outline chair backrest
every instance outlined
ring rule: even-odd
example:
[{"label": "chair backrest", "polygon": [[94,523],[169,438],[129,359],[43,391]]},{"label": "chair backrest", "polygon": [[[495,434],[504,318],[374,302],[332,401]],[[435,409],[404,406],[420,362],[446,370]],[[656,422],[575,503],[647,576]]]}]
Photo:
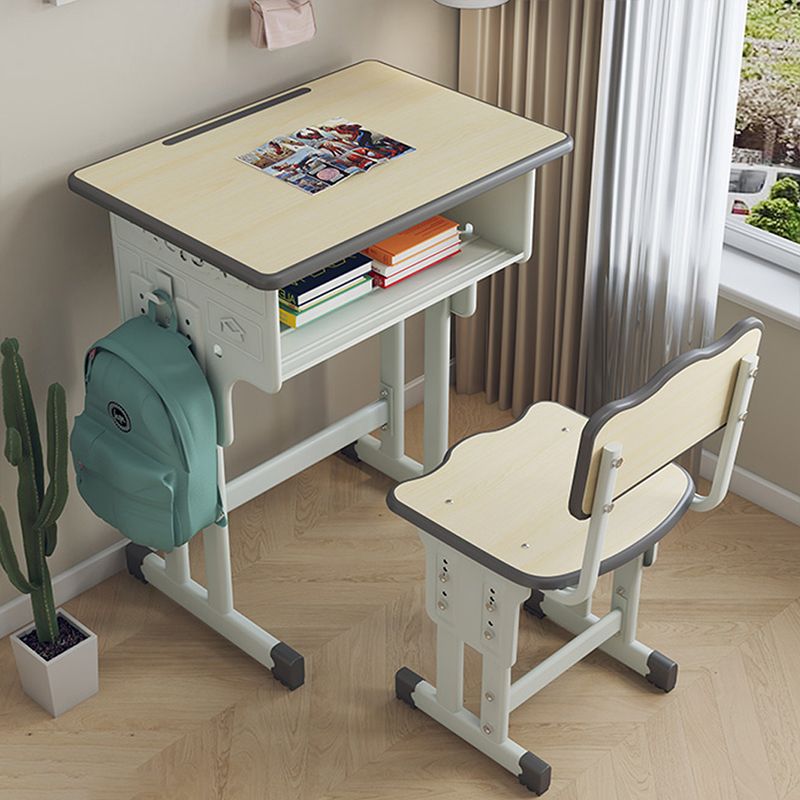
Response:
[{"label": "chair backrest", "polygon": [[626,397],[608,403],[591,416],[582,430],[569,501],[569,510],[576,518],[585,519],[590,517],[603,447],[613,442],[621,443],[623,458],[617,474],[614,493],[616,498],[646,479],[703,439],[726,425],[739,369],[741,358],[757,354],[763,328],[761,321],[752,317],[739,322],[719,339],[708,346],[681,354],[666,365],[645,385]]}]

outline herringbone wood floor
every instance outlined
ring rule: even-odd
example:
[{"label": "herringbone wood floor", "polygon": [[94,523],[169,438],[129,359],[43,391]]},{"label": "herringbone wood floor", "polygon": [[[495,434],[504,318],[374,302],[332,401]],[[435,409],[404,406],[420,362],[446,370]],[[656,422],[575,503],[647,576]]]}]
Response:
[{"label": "herringbone wood floor", "polygon": [[[8,644],[0,649],[0,797],[10,800],[207,800],[313,800],[521,798],[531,796],[514,778],[428,719],[393,699],[393,673],[404,663],[429,678],[434,675],[433,630],[422,609],[422,551],[413,528],[390,514],[383,503],[390,481],[367,468],[333,456],[231,515],[237,606],[306,655],[307,684],[290,694],[264,670],[151,588],[119,574],[66,606],[100,635],[101,694],[54,721],[21,694]],[[681,662],[679,687],[665,696],[602,654],[592,655],[512,714],[511,735],[554,766],[551,800],[800,800],[800,529],[734,496],[712,515],[690,514],[663,544],[657,565],[645,574],[639,638]],[[476,397],[453,397],[452,438],[507,423],[510,417]],[[550,623],[522,616],[520,670],[552,650],[564,638]],[[419,456],[421,408],[408,413],[411,454]],[[473,704],[479,687],[478,660],[467,655],[467,695]],[[202,570],[202,548],[192,545],[195,565]],[[608,601],[608,582],[604,579],[598,605]]]}]

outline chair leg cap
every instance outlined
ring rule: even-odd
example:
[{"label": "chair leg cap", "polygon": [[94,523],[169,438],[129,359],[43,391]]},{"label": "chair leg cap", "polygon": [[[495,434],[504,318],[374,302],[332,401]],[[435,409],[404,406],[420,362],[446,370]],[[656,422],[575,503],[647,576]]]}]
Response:
[{"label": "chair leg cap", "polygon": [[411,709],[417,709],[412,697],[415,687],[424,679],[407,667],[402,667],[397,672],[395,676],[395,687],[396,697],[408,705]]},{"label": "chair leg cap", "polygon": [[125,556],[127,569],[130,575],[143,583],[147,584],[148,582],[142,571],[142,566],[144,559],[156,551],[148,547],[131,542],[125,548]]},{"label": "chair leg cap", "polygon": [[304,684],[305,677],[303,656],[294,650],[284,642],[279,642],[270,650],[270,656],[274,664],[271,670],[274,677],[282,684],[293,691]]},{"label": "chair leg cap", "polygon": [[665,692],[669,692],[676,687],[678,672],[678,664],[661,653],[654,650],[648,658],[647,665],[650,670],[646,677],[649,682]]},{"label": "chair leg cap", "polygon": [[524,602],[523,607],[528,613],[540,619],[544,619],[546,616],[545,612],[541,609],[541,604],[545,597],[541,591],[536,590],[532,590],[530,597]]},{"label": "chair leg cap", "polygon": [[357,441],[351,443],[340,449],[339,453],[343,458],[356,464],[361,462],[361,460],[357,453],[356,448]]},{"label": "chair leg cap", "polygon": [[521,756],[519,763],[521,770],[519,777],[519,782],[531,791],[538,795],[544,794],[550,786],[551,778],[551,769],[550,765],[532,753],[528,751]]}]

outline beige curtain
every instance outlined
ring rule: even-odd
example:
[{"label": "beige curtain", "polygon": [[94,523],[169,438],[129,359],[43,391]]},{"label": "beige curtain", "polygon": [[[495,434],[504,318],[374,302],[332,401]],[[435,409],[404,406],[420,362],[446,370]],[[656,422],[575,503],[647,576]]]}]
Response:
[{"label": "beige curtain", "polygon": [[503,6],[485,11],[461,11],[459,90],[573,135],[574,153],[537,171],[533,258],[480,283],[478,310],[473,318],[455,320],[456,390],[465,394],[485,390],[488,400],[519,414],[532,402],[550,398],[574,407],[582,405],[583,380],[578,377],[588,211],[603,3],[592,0],[512,0]]}]

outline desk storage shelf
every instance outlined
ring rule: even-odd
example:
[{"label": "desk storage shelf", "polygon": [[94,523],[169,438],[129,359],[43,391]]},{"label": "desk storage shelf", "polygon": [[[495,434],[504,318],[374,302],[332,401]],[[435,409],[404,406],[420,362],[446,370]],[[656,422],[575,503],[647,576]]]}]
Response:
[{"label": "desk storage shelf", "polygon": [[474,310],[472,290],[477,279],[521,260],[522,253],[514,253],[485,239],[478,238],[464,244],[461,253],[388,289],[374,289],[372,293],[303,327],[293,330],[285,330],[281,336],[281,370],[285,380],[313,366],[407,318],[418,311],[447,297],[455,295],[463,305],[456,308],[456,313],[468,317]]}]

